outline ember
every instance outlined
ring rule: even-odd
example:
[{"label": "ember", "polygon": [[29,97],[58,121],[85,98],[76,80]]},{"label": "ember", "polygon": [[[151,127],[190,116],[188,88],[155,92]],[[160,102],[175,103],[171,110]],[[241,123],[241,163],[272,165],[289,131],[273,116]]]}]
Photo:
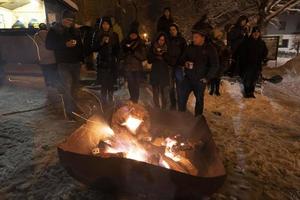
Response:
[{"label": "ember", "polygon": [[[186,141],[179,135],[166,137],[167,138],[154,138],[150,137],[149,128],[140,128],[145,123],[149,124],[146,119],[148,115],[146,109],[137,108],[136,110],[135,105],[128,104],[122,107],[113,115],[112,129],[106,124],[101,123],[96,126],[94,126],[93,131],[100,135],[99,140],[96,147],[91,151],[94,156],[109,157],[122,157],[148,163],[189,174],[197,175],[198,171],[189,160],[186,156],[185,151],[192,150],[188,146]],[[139,131],[144,132],[141,137],[137,137],[141,135]],[[119,121],[123,119],[123,123]]]}]

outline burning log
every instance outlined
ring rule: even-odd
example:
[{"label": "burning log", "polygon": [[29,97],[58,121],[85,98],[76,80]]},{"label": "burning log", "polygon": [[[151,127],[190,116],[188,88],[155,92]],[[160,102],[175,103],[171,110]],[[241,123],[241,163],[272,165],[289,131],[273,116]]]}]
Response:
[{"label": "burning log", "polygon": [[163,161],[165,161],[169,167],[165,166],[166,168],[173,169],[173,170],[188,174],[188,172],[185,168],[181,166],[181,164],[164,155],[160,155]]},{"label": "burning log", "polygon": [[188,172],[186,173],[190,174],[194,176],[197,176],[198,172],[197,168],[190,162],[190,160],[184,157],[181,157],[179,161],[177,162]]},{"label": "burning log", "polygon": [[92,154],[95,156],[98,156],[104,158],[109,158],[113,157],[118,158],[124,158],[124,153],[120,152],[116,153],[107,153],[102,151],[101,152],[99,148],[96,148],[92,150]]},{"label": "burning log", "polygon": [[138,140],[142,140],[150,137],[150,116],[147,110],[142,106],[138,104],[134,104],[130,102],[127,102],[121,107],[113,114],[111,124],[112,128],[116,133],[123,132],[128,132],[134,135],[135,135]]}]

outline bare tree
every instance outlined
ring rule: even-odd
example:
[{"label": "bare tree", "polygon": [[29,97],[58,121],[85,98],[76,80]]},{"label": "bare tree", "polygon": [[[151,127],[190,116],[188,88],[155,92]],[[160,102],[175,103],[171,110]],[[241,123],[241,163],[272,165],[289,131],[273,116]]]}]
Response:
[{"label": "bare tree", "polygon": [[257,24],[263,27],[270,23],[275,25],[279,25],[277,17],[285,12],[300,12],[299,6],[300,4],[300,0],[226,0],[221,2],[219,7],[213,3],[208,6],[213,7],[213,11],[209,15],[210,19],[216,23],[221,24],[225,22],[231,21],[231,19],[236,19],[236,16],[242,15],[242,14],[246,15],[255,19]]}]

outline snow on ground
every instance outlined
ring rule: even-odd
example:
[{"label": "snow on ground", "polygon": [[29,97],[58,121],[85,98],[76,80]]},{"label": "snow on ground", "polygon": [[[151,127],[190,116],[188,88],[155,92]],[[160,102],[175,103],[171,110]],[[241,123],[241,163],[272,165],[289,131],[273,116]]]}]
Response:
[{"label": "snow on ground", "polygon": [[[223,81],[221,91],[222,97],[213,97],[206,94],[205,101],[205,114],[227,171],[227,179],[225,184],[213,199],[240,199],[244,200],[263,199],[289,199],[293,200],[300,199],[300,101],[296,101],[297,95],[293,92],[287,94],[284,90],[292,85],[296,87],[294,91],[299,90],[298,78],[287,79],[279,85],[264,85],[263,94],[258,93],[256,99],[242,99],[240,84]],[[134,196],[118,197],[91,191],[70,177],[58,162],[56,150],[56,145],[76,129],[78,125],[64,121],[58,108],[49,107],[38,111],[8,116],[0,116],[0,199],[113,199],[158,199],[145,193]],[[41,78],[26,78],[19,81],[15,81],[4,87],[0,88],[0,114],[19,110],[37,107],[46,104],[46,95]],[[147,89],[142,91],[142,98],[147,100],[146,104],[151,104],[150,91]],[[128,93],[124,90],[116,92],[116,98],[128,98]],[[193,110],[194,99],[192,95],[189,102],[189,110]]]}]

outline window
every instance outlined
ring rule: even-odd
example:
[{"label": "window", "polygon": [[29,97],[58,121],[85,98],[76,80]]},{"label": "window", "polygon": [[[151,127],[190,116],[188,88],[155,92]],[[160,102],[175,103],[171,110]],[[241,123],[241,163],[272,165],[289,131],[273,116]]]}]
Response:
[{"label": "window", "polygon": [[30,27],[37,28],[39,23],[45,23],[46,21],[46,16],[45,12],[44,1],[40,0],[17,0],[19,1],[11,0],[5,0],[2,4],[2,1],[0,0],[0,28],[10,29],[11,28],[26,28]]},{"label": "window", "polygon": [[286,30],[286,25],[287,25],[286,21],[280,21],[279,24],[279,30]]},{"label": "window", "polygon": [[279,43],[279,48],[288,48],[289,42],[289,40],[287,39],[282,39]]}]

